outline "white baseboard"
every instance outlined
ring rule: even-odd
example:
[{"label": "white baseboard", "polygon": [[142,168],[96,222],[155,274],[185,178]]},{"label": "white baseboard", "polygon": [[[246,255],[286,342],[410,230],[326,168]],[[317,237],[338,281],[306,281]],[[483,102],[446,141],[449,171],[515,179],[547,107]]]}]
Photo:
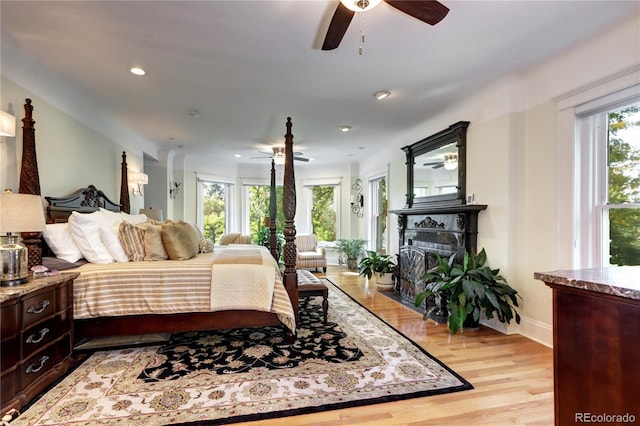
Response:
[{"label": "white baseboard", "polygon": [[521,335],[548,347],[553,347],[553,331],[552,326],[526,317],[521,317],[521,321],[519,325],[514,322],[508,326],[506,324],[499,322],[495,317],[490,320],[482,317],[481,324],[507,335],[514,334],[521,334]]}]

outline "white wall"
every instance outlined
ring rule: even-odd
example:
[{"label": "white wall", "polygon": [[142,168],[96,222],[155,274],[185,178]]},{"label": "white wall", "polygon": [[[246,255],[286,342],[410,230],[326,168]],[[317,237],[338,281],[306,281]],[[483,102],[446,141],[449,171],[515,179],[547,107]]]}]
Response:
[{"label": "white wall", "polygon": [[[41,190],[43,196],[65,196],[91,184],[104,191],[105,195],[115,203],[120,202],[120,168],[122,151],[126,151],[129,169],[134,171],[142,170],[142,155],[124,147],[77,120],[31,91],[2,76],[2,110],[12,111],[17,120],[15,138],[0,137],[0,188],[11,188],[18,191],[22,151],[22,118],[24,118],[24,105],[27,98],[32,100],[36,148]],[[143,197],[133,196],[130,189],[130,199],[132,212],[137,213],[137,209],[143,207]]]}]

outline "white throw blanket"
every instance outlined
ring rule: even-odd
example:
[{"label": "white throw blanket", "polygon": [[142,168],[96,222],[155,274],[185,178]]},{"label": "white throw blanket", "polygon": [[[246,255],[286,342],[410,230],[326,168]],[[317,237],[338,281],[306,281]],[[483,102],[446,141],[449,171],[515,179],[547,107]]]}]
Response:
[{"label": "white throw blanket", "polygon": [[239,265],[227,264],[214,264],[212,268],[211,311],[238,309],[244,310],[250,309],[269,312],[271,308],[275,281],[275,272],[272,266],[248,264]]}]

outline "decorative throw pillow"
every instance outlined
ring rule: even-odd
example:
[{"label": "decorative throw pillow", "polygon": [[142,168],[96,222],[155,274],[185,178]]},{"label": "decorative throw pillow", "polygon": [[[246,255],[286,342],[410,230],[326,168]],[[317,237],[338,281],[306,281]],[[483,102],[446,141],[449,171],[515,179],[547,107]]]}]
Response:
[{"label": "decorative throw pillow", "polygon": [[146,222],[137,226],[145,228],[144,239],[144,246],[145,252],[144,261],[155,261],[168,259],[168,255],[164,246],[162,235],[162,226],[153,224],[148,222]]},{"label": "decorative throw pillow", "polygon": [[195,256],[199,250],[199,237],[197,232],[192,226],[185,222],[174,222],[170,223],[166,223],[162,225],[162,240],[170,260],[186,260]]},{"label": "decorative throw pillow", "polygon": [[210,253],[214,251],[214,243],[212,239],[206,238],[199,241],[199,253]]},{"label": "decorative throw pillow", "polygon": [[103,243],[99,230],[99,224],[102,223],[100,212],[96,212],[89,214],[84,214],[73,211],[68,221],[70,233],[75,243],[86,260],[93,263],[112,263],[114,260],[111,254]]},{"label": "decorative throw pillow", "polygon": [[73,240],[70,232],[68,223],[58,223],[56,224],[47,224],[43,233],[43,236],[47,244],[56,257],[72,264],[82,258],[82,253]]},{"label": "decorative throw pillow", "polygon": [[123,220],[135,225],[143,223],[148,219],[146,215],[142,214],[134,215],[123,212],[114,212],[100,207],[100,213],[106,217],[110,219],[110,221],[118,221]]},{"label": "decorative throw pillow", "polygon": [[119,238],[119,223],[111,225],[99,226],[99,230],[101,238],[107,249],[115,260],[117,262],[128,262],[129,258]]},{"label": "decorative throw pillow", "polygon": [[131,261],[143,261],[145,256],[145,248],[144,241],[145,229],[123,220],[119,226],[119,238],[125,252]]}]

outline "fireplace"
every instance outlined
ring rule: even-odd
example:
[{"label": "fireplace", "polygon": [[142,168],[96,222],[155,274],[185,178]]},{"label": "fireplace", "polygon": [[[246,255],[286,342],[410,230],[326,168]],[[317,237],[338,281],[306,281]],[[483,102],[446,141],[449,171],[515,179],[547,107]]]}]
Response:
[{"label": "fireplace", "polygon": [[395,289],[404,303],[412,305],[416,295],[424,290],[425,283],[422,277],[426,272],[437,264],[437,255],[446,259],[453,255],[461,262],[465,251],[476,251],[478,214],[488,206],[472,204],[465,205],[411,208],[390,211],[398,216],[399,246],[399,258]]}]

